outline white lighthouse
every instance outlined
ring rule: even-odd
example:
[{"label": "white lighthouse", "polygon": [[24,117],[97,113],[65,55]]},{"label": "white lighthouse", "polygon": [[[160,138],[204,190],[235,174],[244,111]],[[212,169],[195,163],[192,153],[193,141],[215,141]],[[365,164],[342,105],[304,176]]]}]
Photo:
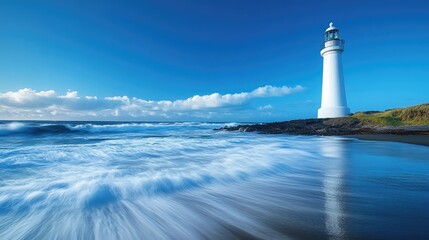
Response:
[{"label": "white lighthouse", "polygon": [[318,112],[318,118],[330,118],[343,117],[349,114],[350,110],[347,106],[343,74],[342,65],[342,53],[344,50],[344,40],[340,38],[338,29],[331,22],[326,30],[324,34],[324,42],[320,53],[323,58],[323,69],[322,92],[321,106]]}]

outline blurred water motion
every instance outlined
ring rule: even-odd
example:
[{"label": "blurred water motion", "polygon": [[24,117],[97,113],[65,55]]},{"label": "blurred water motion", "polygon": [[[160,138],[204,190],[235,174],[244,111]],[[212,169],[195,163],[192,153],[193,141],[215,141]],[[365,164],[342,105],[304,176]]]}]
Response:
[{"label": "blurred water motion", "polygon": [[211,130],[225,124],[203,123],[99,123],[1,122],[0,128],[0,239],[240,239],[427,239],[429,222],[429,147],[387,142],[370,142],[334,137],[316,137],[220,132]]}]

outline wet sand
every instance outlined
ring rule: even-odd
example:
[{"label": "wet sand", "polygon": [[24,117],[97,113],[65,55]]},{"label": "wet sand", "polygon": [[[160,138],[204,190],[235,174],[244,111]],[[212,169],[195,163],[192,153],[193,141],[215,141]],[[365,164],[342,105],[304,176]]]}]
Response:
[{"label": "wet sand", "polygon": [[400,142],[414,144],[429,146],[429,135],[407,135],[387,134],[369,134],[365,135],[347,135],[343,137],[345,137],[356,138],[361,140],[382,141],[387,141]]}]

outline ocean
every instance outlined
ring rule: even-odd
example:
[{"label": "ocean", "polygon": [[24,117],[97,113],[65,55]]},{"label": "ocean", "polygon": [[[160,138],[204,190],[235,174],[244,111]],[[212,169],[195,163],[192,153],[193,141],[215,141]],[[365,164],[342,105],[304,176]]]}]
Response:
[{"label": "ocean", "polygon": [[429,147],[395,142],[362,141],[351,138],[280,135],[217,131],[212,130],[235,123],[196,123],[188,122],[166,123],[58,122],[5,122],[0,122],[0,239],[240,239],[429,239]]}]

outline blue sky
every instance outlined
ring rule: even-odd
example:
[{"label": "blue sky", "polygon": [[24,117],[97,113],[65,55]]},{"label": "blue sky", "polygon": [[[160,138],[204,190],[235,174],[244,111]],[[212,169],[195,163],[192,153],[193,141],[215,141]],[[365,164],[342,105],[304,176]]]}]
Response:
[{"label": "blue sky", "polygon": [[320,102],[322,71],[322,59],[319,53],[324,31],[331,20],[340,30],[340,36],[346,40],[343,62],[348,104],[352,111],[381,110],[429,102],[429,1],[222,1],[7,1],[0,1],[0,119],[114,120],[172,121],[181,120],[244,121],[272,121],[316,117]]}]

